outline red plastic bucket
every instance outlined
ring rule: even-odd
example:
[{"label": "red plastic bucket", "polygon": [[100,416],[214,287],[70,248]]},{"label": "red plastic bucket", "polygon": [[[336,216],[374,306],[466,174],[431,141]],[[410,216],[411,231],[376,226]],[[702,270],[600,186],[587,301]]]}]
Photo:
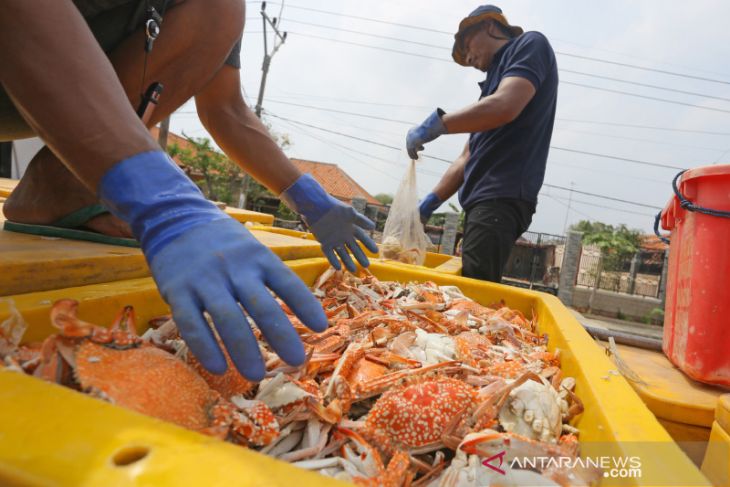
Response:
[{"label": "red plastic bucket", "polygon": [[723,212],[730,212],[730,164],[695,168],[684,173],[678,186],[680,195],[691,204],[683,207],[676,194],[668,203],[661,215],[662,228],[671,231],[671,238],[666,293],[665,317],[663,335],[663,350],[672,362],[689,376],[698,381],[730,387],[730,218],[702,213],[703,208]]}]

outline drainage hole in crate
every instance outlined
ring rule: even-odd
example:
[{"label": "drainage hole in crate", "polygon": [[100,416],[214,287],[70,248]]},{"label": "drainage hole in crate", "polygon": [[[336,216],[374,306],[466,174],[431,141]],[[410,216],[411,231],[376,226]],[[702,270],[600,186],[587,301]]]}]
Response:
[{"label": "drainage hole in crate", "polygon": [[150,451],[149,448],[142,446],[130,446],[123,448],[114,454],[112,460],[115,466],[121,467],[130,465],[143,459],[148,455]]}]

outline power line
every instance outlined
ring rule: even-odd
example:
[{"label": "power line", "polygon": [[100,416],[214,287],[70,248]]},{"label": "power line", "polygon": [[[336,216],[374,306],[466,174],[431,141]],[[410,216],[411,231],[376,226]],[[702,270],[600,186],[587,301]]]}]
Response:
[{"label": "power line", "polygon": [[730,110],[723,109],[687,103],[678,101],[655,97],[617,90],[579,83],[561,80],[560,83],[608,92],[656,101],[685,106],[700,109],[726,113],[730,114]]},{"label": "power line", "polygon": [[563,162],[559,162],[549,159],[548,162],[548,167],[555,166],[567,167],[586,171],[592,173],[599,173],[610,174],[616,176],[629,177],[633,180],[640,180],[662,185],[666,187],[667,181],[651,178],[644,177],[632,174],[628,174],[625,172],[620,172],[608,170],[604,170],[592,167],[588,167],[579,165],[567,164]]},{"label": "power line", "polygon": [[545,194],[543,192],[543,196],[545,196],[551,199],[565,207],[568,208],[568,212],[572,211],[592,220],[593,218],[592,216],[582,212],[574,208],[572,208],[567,204],[552,196],[553,195]]},{"label": "power line", "polygon": [[430,59],[442,62],[450,62],[448,59],[442,58],[404,51],[366,44],[320,36],[312,34],[307,34],[299,32],[295,32],[289,31],[289,33],[298,36],[324,40],[337,43],[346,44],[368,48],[377,50],[413,56],[421,58]]},{"label": "power line", "polygon": [[664,74],[691,79],[721,84],[730,85],[730,81],[691,75],[639,65],[614,61],[598,58],[559,51],[553,51],[557,54],[569,57],[614,65]]},{"label": "power line", "polygon": [[[568,131],[606,137],[665,145],[672,145],[719,152],[723,151],[723,149],[675,143],[635,137],[631,137],[585,131],[562,129]],[[323,97],[318,97],[325,100],[329,100],[346,103],[380,106],[415,108],[425,108],[432,109],[432,107],[408,105],[351,100],[343,98]],[[673,129],[656,127],[640,126],[629,124],[622,124],[606,122],[595,122],[556,118],[556,120],[574,122],[602,124],[644,128],[650,128],[662,130],[684,131],[680,129]],[[692,132],[708,133],[715,135],[730,135],[730,133],[725,134],[717,132],[695,131],[687,131]],[[371,115],[357,114],[353,112],[348,112],[344,114],[371,118]],[[391,119],[385,120],[387,121],[412,125],[414,123]],[[321,107],[315,107],[308,105],[297,105],[306,108],[328,110],[327,108]],[[312,98],[317,97],[317,95],[300,94],[301,97]],[[271,100],[277,103],[294,103],[276,100]]]},{"label": "power line", "polygon": [[[608,76],[562,68],[558,71],[574,74],[613,81],[628,84],[678,93],[712,99],[720,100],[730,102],[730,98],[728,98],[667,87]],[[395,37],[387,36],[356,30],[330,26],[316,23],[297,20],[288,19],[289,22],[342,32],[351,33],[375,38],[388,40],[422,46],[442,50],[451,51],[451,47],[444,46],[426,43]],[[408,54],[414,54],[401,51],[399,53]],[[449,60],[437,59],[449,62]],[[340,41],[334,39],[331,41]],[[375,48],[380,46],[371,46]]]},{"label": "power line", "polygon": [[[562,147],[554,146],[550,146],[551,149],[583,154],[599,157],[644,165],[663,168],[680,170],[685,168],[677,166],[668,165],[629,158],[597,153]],[[323,111],[351,115],[366,118],[403,124],[412,126],[417,124],[411,122],[351,112],[314,106],[274,100],[270,100],[270,102]],[[432,158],[446,162],[450,164],[452,161],[446,159],[431,157]],[[396,148],[392,146],[387,146],[390,148]],[[395,149],[401,150],[399,147]]]},{"label": "power line", "polygon": [[589,73],[562,68],[558,68],[560,72],[562,72],[603,79],[628,84],[678,93],[712,99],[720,100],[730,102],[730,98],[721,97],[707,94],[677,89],[651,84],[634,81],[608,76]]},{"label": "power line", "polygon": [[377,116],[374,115],[362,114],[354,112],[340,110],[297,103],[270,99],[269,102],[277,103],[304,108],[343,114],[382,121],[398,123],[410,126],[416,125],[412,122]]},{"label": "power line", "polygon": [[[367,143],[398,151],[402,151],[402,148],[363,138],[340,132],[328,129],[314,125],[280,116],[274,114],[267,110],[268,114],[276,118],[325,132],[337,135]],[[448,163],[453,163],[450,160],[438,157],[420,154],[420,157],[437,160]]]},{"label": "power line", "polygon": [[649,129],[653,130],[702,134],[711,135],[730,136],[730,132],[707,131],[703,130],[683,129],[657,126],[633,124],[605,121],[585,120],[565,118],[556,118],[557,121],[577,123],[590,124],[613,126],[632,128]]},{"label": "power line", "polygon": [[563,186],[555,185],[547,183],[543,183],[543,186],[567,191],[572,191],[576,193],[585,195],[604,199],[623,203],[641,207],[650,208],[656,210],[661,210],[662,208],[655,206],[647,204],[631,201],[609,196],[588,192],[578,190],[569,188]]},{"label": "power line", "polygon": [[[321,142],[327,145],[331,145],[342,150],[346,150],[351,152],[355,152],[345,146],[316,136],[290,122],[286,122],[290,128]],[[350,154],[350,156],[356,161],[368,167],[369,169],[374,170],[397,182],[397,178],[386,172],[377,168],[358,158]],[[270,111],[265,110],[265,113],[269,115],[274,116]]]},{"label": "power line", "polygon": [[[347,14],[319,9],[309,7],[297,6],[289,4],[288,7],[290,8],[332,15],[366,21],[401,27],[442,34],[453,35],[453,32],[444,31],[425,27],[406,24],[360,16],[351,15]],[[270,2],[275,4],[277,2]]]},{"label": "power line", "polygon": [[644,165],[669,169],[681,170],[686,168],[676,166],[668,165],[629,158],[597,153],[575,149],[555,146],[550,146],[551,149],[594,156],[599,157]]},{"label": "power line", "polygon": [[[730,85],[730,81],[700,76],[693,75],[635,64],[582,55],[561,51],[553,51],[558,55],[608,64],[625,67],[668,75],[685,78],[721,84]],[[337,16],[401,27],[428,32],[443,34],[451,36],[455,33],[451,31],[445,31],[426,27],[394,22],[368,17],[351,15],[342,13],[308,7],[299,6],[288,4],[289,8],[291,8]]]},{"label": "power line", "polygon": [[[693,133],[709,135],[726,136],[730,136],[730,132],[710,131],[704,130],[684,129],[669,127],[635,124],[617,122],[575,119],[557,117],[556,121],[623,127],[686,133]],[[424,109],[432,109],[432,106],[402,104],[360,100],[355,100],[344,98],[330,97],[300,93],[291,93],[289,94],[281,94],[275,95],[281,97],[293,97],[318,98],[324,100],[329,100],[342,103],[403,108]],[[649,138],[644,140],[648,142]]]},{"label": "power line", "polygon": [[[353,153],[365,156],[369,158],[384,162],[390,165],[396,165],[403,168],[405,170],[406,166],[397,163],[397,162],[379,157],[367,152],[357,150],[351,147],[334,142],[331,139],[327,140],[315,137],[307,132],[308,135],[327,144],[335,145]],[[417,173],[440,178],[443,174],[418,167],[416,168]],[[293,121],[284,121],[282,117],[276,117],[281,119],[285,123],[291,127],[293,127],[298,123]],[[271,112],[267,112],[268,115],[275,116]],[[386,174],[393,179],[392,175]]]},{"label": "power line", "polygon": [[718,152],[722,152],[724,149],[692,145],[673,142],[669,142],[652,139],[648,139],[637,137],[631,137],[584,130],[580,130],[564,128],[557,128],[561,131],[592,135],[602,137],[619,139],[640,142],[681,147],[703,150]]},{"label": "power line", "polygon": [[400,38],[388,36],[350,29],[348,29],[309,22],[297,20],[287,19],[288,22],[316,27],[336,31],[356,34],[376,38],[406,43],[416,45],[433,48],[451,51],[450,47],[441,46],[437,45]]},{"label": "power line", "polygon": [[[401,151],[401,148],[392,146],[375,141],[328,129],[307,123],[294,120],[284,117],[276,115],[267,110],[266,113],[270,116],[296,124],[301,125],[323,131],[329,133],[342,136],[353,139],[394,150]],[[542,186],[569,191],[585,195],[633,205],[643,207],[660,210],[661,208],[655,206],[603,195],[594,193],[577,190],[547,183]],[[421,157],[425,157],[449,162],[448,160],[430,156],[421,155]]]},{"label": "power line", "polygon": [[[645,213],[637,212],[625,209],[613,207],[611,206],[601,205],[594,203],[581,200],[572,199],[570,203],[576,204],[580,204],[600,208],[620,212],[636,215],[648,217],[653,217],[656,215]],[[540,193],[544,196],[552,197],[552,198],[560,200],[565,201],[565,199],[543,193]]]},{"label": "power line", "polygon": [[310,99],[314,98],[329,101],[334,101],[342,103],[390,107],[405,108],[433,110],[433,106],[429,105],[414,105],[393,103],[358,100],[354,100],[350,98],[343,98],[292,92],[284,92],[284,94],[280,93],[274,96],[289,98],[303,98]]},{"label": "power line", "polygon": [[[561,84],[571,85],[629,96],[655,101],[685,106],[700,109],[730,114],[730,110],[728,110],[683,102],[645,95],[606,88],[568,81],[560,80]],[[442,62],[450,62],[448,59],[442,58],[388,48],[366,44],[320,36],[311,34],[297,33],[291,31],[288,33],[304,37],[318,39],[336,43],[351,45],[416,57],[434,60]],[[635,82],[623,80],[623,82],[633,84],[638,84]],[[704,95],[695,94],[699,97]]]}]

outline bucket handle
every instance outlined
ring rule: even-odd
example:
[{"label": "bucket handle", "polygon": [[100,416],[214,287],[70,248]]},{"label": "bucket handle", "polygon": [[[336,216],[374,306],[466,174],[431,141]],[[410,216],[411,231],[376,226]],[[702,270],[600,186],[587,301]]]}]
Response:
[{"label": "bucket handle", "polygon": [[662,235],[659,231],[659,225],[662,213],[662,211],[659,211],[656,216],[655,218],[654,225],[654,232],[657,237],[664,243],[668,245],[670,244],[670,239],[666,236]]},{"label": "bucket handle", "polygon": [[[672,187],[675,195],[680,203],[680,207],[686,210],[722,218],[730,218],[730,211],[724,211],[707,208],[699,206],[686,199],[679,189],[677,183],[679,179],[687,170],[682,170],[672,179]],[[662,212],[661,211],[655,216],[654,227],[654,233],[664,243],[669,244],[670,240],[659,232],[659,224]]]},{"label": "bucket handle", "polygon": [[684,197],[678,189],[677,182],[679,179],[687,170],[682,170],[674,178],[672,182],[672,186],[675,194],[679,201],[682,208],[691,211],[722,218],[730,218],[730,211],[724,211],[707,208],[696,205]]}]

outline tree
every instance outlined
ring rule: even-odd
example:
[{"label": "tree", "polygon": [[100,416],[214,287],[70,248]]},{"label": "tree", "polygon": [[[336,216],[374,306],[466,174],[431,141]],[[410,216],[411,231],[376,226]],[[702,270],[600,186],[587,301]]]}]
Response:
[{"label": "tree", "polygon": [[596,246],[600,251],[596,272],[596,277],[589,301],[589,311],[591,311],[599,285],[603,269],[617,270],[623,260],[633,255],[639,250],[641,241],[641,232],[637,230],[632,230],[622,223],[616,227],[600,222],[592,222],[583,220],[571,226],[571,230],[583,232],[583,243]]},{"label": "tree", "polygon": [[237,187],[243,175],[243,171],[223,154],[213,148],[209,139],[186,137],[190,147],[182,147],[175,143],[168,146],[168,152],[172,158],[176,158],[185,166],[202,175],[202,180],[197,182],[206,197],[212,200],[224,202],[230,204]]},{"label": "tree", "polygon": [[383,205],[391,205],[393,201],[393,195],[388,194],[384,193],[380,193],[376,195],[373,197]]},{"label": "tree", "polygon": [[[273,199],[277,198],[263,186],[251,178],[236,164],[214,148],[208,138],[195,138],[183,135],[189,143],[189,147],[183,147],[174,143],[168,146],[167,152],[195,173],[202,176],[202,181],[196,181],[207,198],[217,201],[221,201],[229,205],[239,201],[242,192],[246,195],[245,199],[255,203],[267,196]],[[267,128],[269,134],[276,144],[283,150],[291,146],[291,141],[288,134],[280,134],[273,131],[269,123],[264,120],[264,124]],[[281,204],[277,216],[286,219],[295,219],[295,214]]]}]

